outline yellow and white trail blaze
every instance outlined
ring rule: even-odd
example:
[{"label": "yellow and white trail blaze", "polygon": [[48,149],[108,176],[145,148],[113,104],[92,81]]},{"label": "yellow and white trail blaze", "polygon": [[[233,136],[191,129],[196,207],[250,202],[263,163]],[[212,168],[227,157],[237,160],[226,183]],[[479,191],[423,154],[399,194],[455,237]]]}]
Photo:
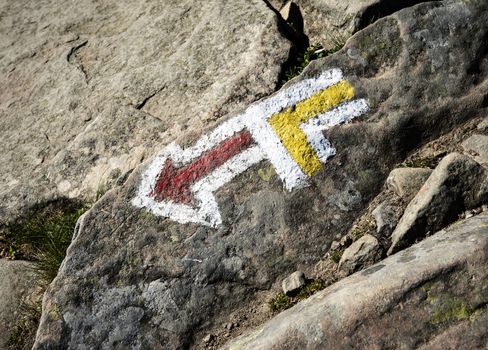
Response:
[{"label": "yellow and white trail blaze", "polygon": [[300,81],[268,98],[249,106],[245,112],[223,123],[208,135],[203,135],[193,146],[183,150],[178,145],[170,144],[153,160],[144,174],[137,194],[133,201],[134,206],[148,208],[152,213],[166,217],[181,223],[191,222],[216,227],[222,223],[219,209],[213,193],[232,179],[252,166],[264,160],[269,160],[288,191],[307,186],[309,178],[319,172],[327,159],[335,154],[335,150],[324,136],[323,131],[335,125],[346,123],[368,111],[367,102],[363,99],[352,100],[355,95],[354,88],[344,79],[340,69],[330,69],[317,77]]},{"label": "yellow and white trail blaze", "polygon": [[342,81],[318,93],[306,100],[298,103],[295,106],[275,115],[269,119],[269,123],[293,159],[307,176],[312,176],[319,172],[321,168],[321,162],[313,147],[302,130],[301,125],[316,117],[321,114],[326,112],[342,103],[347,101],[354,97],[354,89],[347,81]]}]

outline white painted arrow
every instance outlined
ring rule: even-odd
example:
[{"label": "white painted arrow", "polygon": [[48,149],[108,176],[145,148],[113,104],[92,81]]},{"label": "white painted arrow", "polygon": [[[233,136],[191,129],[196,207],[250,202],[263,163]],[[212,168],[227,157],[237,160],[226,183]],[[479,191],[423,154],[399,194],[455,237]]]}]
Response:
[{"label": "white painted arrow", "polygon": [[[180,223],[197,223],[215,227],[221,224],[222,220],[214,192],[250,167],[265,159],[270,161],[287,190],[307,186],[309,177],[295,160],[293,150],[287,149],[286,142],[277,133],[276,125],[270,122],[271,118],[295,106],[299,109],[298,103],[309,99],[327,89],[343,82],[342,72],[337,68],[323,72],[319,77],[301,81],[279,92],[273,96],[252,105],[242,114],[223,123],[208,135],[204,135],[191,147],[184,150],[174,143],[167,146],[151,163],[142,176],[141,184],[135,197],[132,202],[136,207],[145,207],[156,215],[167,217]],[[347,122],[369,110],[366,101],[362,99],[346,102],[301,124],[300,127],[321,162],[325,162],[335,151],[324,137],[322,131],[331,126]],[[245,133],[252,135],[253,145],[248,142],[249,136]],[[187,191],[192,193],[193,199],[189,199]],[[325,94],[322,102],[327,103]],[[166,198],[157,191],[163,191]],[[242,146],[242,150],[235,148]]]}]

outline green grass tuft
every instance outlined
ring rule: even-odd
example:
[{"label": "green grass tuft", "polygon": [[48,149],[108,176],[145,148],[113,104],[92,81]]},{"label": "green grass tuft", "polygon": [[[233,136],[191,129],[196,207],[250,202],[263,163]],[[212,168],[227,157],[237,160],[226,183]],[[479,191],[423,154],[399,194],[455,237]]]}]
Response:
[{"label": "green grass tuft", "polygon": [[6,225],[5,231],[9,241],[9,254],[12,259],[23,259],[33,261],[36,275],[47,285],[53,280],[56,275],[60,265],[66,254],[66,250],[71,242],[72,237],[75,226],[78,219],[88,208],[83,205],[72,205],[49,206],[33,213],[26,218],[18,222]]},{"label": "green grass tuft", "polygon": [[273,312],[280,312],[285,310],[291,307],[300,301],[306,299],[317,292],[325,288],[326,286],[325,282],[321,279],[315,279],[308,282],[299,292],[296,296],[292,297],[286,295],[282,293],[280,293],[274,298],[268,301],[268,305]]},{"label": "green grass tuft", "polygon": [[424,156],[416,155],[411,157],[407,160],[404,162],[404,166],[408,167],[417,168],[427,168],[434,169],[445,155],[447,153],[443,152],[442,152],[438,154],[432,154]]},{"label": "green grass tuft", "polygon": [[294,305],[292,298],[283,294],[284,293],[279,293],[275,298],[271,299],[268,303],[272,311],[282,311],[287,309]]},{"label": "green grass tuft", "polygon": [[334,40],[335,47],[330,50],[326,50],[319,44],[313,45],[306,48],[303,52],[299,53],[294,63],[289,66],[285,71],[279,83],[278,88],[281,88],[288,81],[302,73],[302,72],[310,63],[312,61],[317,59],[326,57],[340,50],[345,44],[345,40]]},{"label": "green grass tuft", "polygon": [[[2,230],[0,237],[3,248],[0,257],[6,257],[12,259],[22,259],[31,261],[33,271],[42,290],[54,279],[65,256],[67,249],[71,242],[77,220],[88,208],[86,205],[62,201],[58,203],[51,203],[41,209],[36,210],[26,217],[14,223],[7,224]],[[36,305],[22,304],[19,313],[19,317],[14,329],[7,342],[8,349],[15,350],[24,350],[32,347],[37,327],[41,316],[42,300],[38,300]]]},{"label": "green grass tuft", "polygon": [[342,256],[342,251],[336,251],[332,253],[330,257],[333,262],[337,264],[339,263]]},{"label": "green grass tuft", "polygon": [[313,280],[301,289],[298,295],[299,300],[305,299],[307,298],[326,287],[326,285],[324,281],[320,279],[316,279],[314,280]]}]

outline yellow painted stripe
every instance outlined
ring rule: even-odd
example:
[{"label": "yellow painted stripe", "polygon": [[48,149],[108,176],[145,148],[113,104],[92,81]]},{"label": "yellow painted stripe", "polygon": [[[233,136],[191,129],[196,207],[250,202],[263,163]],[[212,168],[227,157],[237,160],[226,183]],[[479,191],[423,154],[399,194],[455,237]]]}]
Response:
[{"label": "yellow painted stripe", "polygon": [[309,143],[306,136],[300,128],[300,125],[321,114],[354,97],[354,89],[347,81],[342,81],[337,84],[330,87],[320,92],[306,100],[297,104],[297,105],[271,117],[269,122],[284,146],[288,151],[295,162],[299,165],[303,172],[309,176],[313,175],[320,171],[321,165],[319,158]]}]

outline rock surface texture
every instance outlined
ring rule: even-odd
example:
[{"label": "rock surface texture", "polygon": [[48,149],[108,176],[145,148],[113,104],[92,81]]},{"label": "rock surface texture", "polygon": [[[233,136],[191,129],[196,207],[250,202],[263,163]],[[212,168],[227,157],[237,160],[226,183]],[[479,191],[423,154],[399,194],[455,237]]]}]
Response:
[{"label": "rock surface texture", "polygon": [[473,154],[475,157],[474,159],[478,162],[482,164],[488,164],[488,136],[484,135],[474,134],[462,143],[463,149]]},{"label": "rock surface texture", "polygon": [[432,174],[409,204],[392,234],[392,245],[389,250],[389,254],[398,250],[426,234],[438,230],[456,219],[459,214],[488,202],[488,171],[468,156],[452,153],[444,158],[435,169]]},{"label": "rock surface texture", "polygon": [[306,284],[306,282],[304,273],[300,271],[296,271],[289,276],[283,280],[282,285],[283,292],[285,295],[289,295],[294,293],[296,292],[302,287]]},{"label": "rock surface texture", "polygon": [[29,305],[40,297],[39,288],[37,287],[30,263],[23,261],[12,261],[5,259],[0,259],[0,349],[7,349],[6,345],[11,333],[21,316],[21,309],[22,305]]},{"label": "rock surface texture", "polygon": [[[425,344],[425,348],[453,348],[452,343],[466,349],[482,349],[486,344],[486,323],[488,312],[486,305],[487,290],[486,285],[488,257],[488,214],[483,214],[454,225],[445,231],[440,232],[417,244],[339,282],[279,315],[256,330],[231,342],[223,349],[287,349],[398,348],[413,349]],[[432,336],[431,347],[426,344]]]},{"label": "rock surface texture", "polygon": [[[369,111],[349,124],[329,128],[324,134],[338,152],[317,174],[307,179],[310,186],[287,191],[267,160],[261,161],[213,192],[223,221],[214,228],[194,223],[182,224],[131,205],[150,162],[136,168],[122,185],[106,193],[83,217],[62,267],[44,296],[43,313],[34,348],[101,348],[182,349],[202,344],[209,328],[227,322],[231,310],[249,307],[256,292],[267,290],[297,269],[304,271],[322,258],[336,236],[346,233],[357,216],[380,189],[390,171],[415,148],[466,121],[486,115],[488,61],[486,47],[488,32],[488,3],[482,0],[433,2],[407,8],[379,20],[354,35],[340,52],[311,64],[301,76],[283,86],[290,89],[309,78],[316,78],[330,69],[341,69],[345,79],[354,89],[354,98],[367,100]],[[106,27],[81,27],[80,32],[108,31],[116,38],[92,42],[89,36],[58,47],[60,61],[78,45],[62,74],[73,75],[83,92],[88,81],[96,91],[118,91],[117,103],[99,99],[90,124],[82,136],[74,137],[72,145],[54,158],[63,160],[71,154],[75,163],[81,162],[84,147],[97,146],[97,130],[106,130],[107,117],[119,126],[130,124],[133,135],[161,148],[174,139],[173,128],[192,128],[178,143],[185,147],[194,143],[206,117],[231,111],[227,117],[234,117],[240,106],[272,89],[279,69],[272,65],[282,59],[290,44],[281,36],[265,27],[277,24],[273,14],[259,11],[261,3],[245,1],[227,7],[216,1],[189,8],[177,4],[174,16],[188,18],[188,32],[164,43],[176,46],[177,55],[162,68],[160,54],[155,58],[156,43],[137,37],[126,41],[128,51],[110,49],[119,39],[115,22]],[[358,315],[371,314],[371,328],[376,320],[372,310],[385,310],[409,290],[414,312],[422,294],[416,286],[456,266],[460,275],[451,274],[438,281],[455,294],[469,274],[481,281],[486,249],[486,217],[478,217],[466,223],[466,231],[439,235],[347,280],[358,287],[352,291],[341,284],[333,288],[345,297],[329,304],[331,289],[281,316],[247,344],[282,346],[287,343],[321,347],[329,341],[365,341],[369,322],[353,333]],[[133,62],[111,54],[132,55],[128,52],[148,53],[154,60],[151,70],[118,75],[121,61],[129,67]],[[142,25],[174,26],[171,13],[161,14],[156,5],[152,11],[132,12],[139,25],[130,29],[136,34]],[[430,316],[428,303],[405,337],[406,344],[419,344]],[[322,325],[347,325],[343,335],[330,337],[316,321],[316,307],[327,309],[326,305],[335,305]],[[124,145],[128,160],[135,156],[138,143],[126,137]],[[166,79],[150,72],[168,72],[169,65],[186,79]],[[218,41],[209,43],[221,54],[222,62],[204,50],[206,40]],[[250,50],[243,55],[241,42],[235,51],[223,46],[237,38]],[[295,324],[295,311],[303,311],[310,319]],[[469,303],[477,306],[478,289],[470,289]],[[385,337],[385,342],[400,344],[394,333]],[[69,94],[54,82],[52,93]],[[224,40],[213,34],[233,32],[232,38]],[[201,56],[196,66],[187,66],[194,54]],[[68,172],[87,174],[74,165],[66,168]],[[185,44],[190,36],[202,46]],[[92,142],[82,147],[88,135],[92,129]],[[193,83],[206,85],[210,90],[191,87]],[[133,22],[114,16],[123,26]],[[94,47],[108,47],[105,56]],[[108,78],[93,73],[105,69]],[[180,91],[173,84],[190,84]],[[396,309],[391,319],[404,315]],[[244,69],[242,76],[229,67]],[[377,324],[375,330],[384,331],[386,327]],[[181,103],[182,90],[189,96]],[[77,188],[63,185],[68,193]],[[239,31],[254,33],[251,39]],[[252,23],[238,25],[241,18]],[[180,53],[186,58],[179,66]]]},{"label": "rock surface texture", "polygon": [[387,179],[387,184],[389,188],[406,201],[410,201],[415,195],[433,171],[431,169],[421,168],[397,168],[392,171],[389,175]]},{"label": "rock surface texture", "polygon": [[304,22],[305,32],[312,44],[319,44],[328,50],[333,49],[345,41],[349,36],[371,24],[378,19],[393,13],[405,7],[411,6],[422,1],[418,0],[402,0],[398,1],[378,0],[295,0],[294,2],[300,7]]},{"label": "rock surface texture", "polygon": [[380,248],[378,240],[373,236],[368,234],[361,237],[345,250],[339,263],[339,268],[347,273],[351,273],[361,268],[363,268],[379,260],[380,256]]},{"label": "rock surface texture", "polygon": [[153,153],[156,146],[172,141],[183,134],[192,135],[211,125],[222,116],[274,91],[283,63],[287,60],[292,43],[281,33],[277,16],[261,0],[241,1],[207,1],[199,5],[183,1],[114,1],[100,3],[88,0],[81,0],[67,12],[64,2],[57,0],[44,1],[40,7],[38,0],[0,3],[0,80],[4,83],[0,92],[0,164],[0,225],[22,213],[24,209],[60,198],[86,199],[94,196],[97,191],[124,180],[128,172]]}]

